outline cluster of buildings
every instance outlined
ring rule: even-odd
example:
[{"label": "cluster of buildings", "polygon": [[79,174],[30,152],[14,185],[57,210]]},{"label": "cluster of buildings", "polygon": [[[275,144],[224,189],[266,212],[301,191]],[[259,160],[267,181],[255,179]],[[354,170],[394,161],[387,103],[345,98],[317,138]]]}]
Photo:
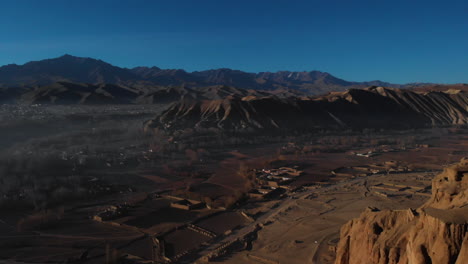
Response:
[{"label": "cluster of buildings", "polygon": [[298,166],[292,167],[282,167],[274,169],[263,169],[254,171],[258,182],[258,187],[251,190],[248,194],[250,198],[263,198],[269,195],[273,195],[276,193],[280,194],[280,189],[289,189],[289,185],[294,179],[302,174],[302,171],[298,170]]},{"label": "cluster of buildings", "polygon": [[[235,230],[254,220],[243,212],[237,211],[215,210],[214,213],[207,214],[194,220],[184,220],[184,224],[179,224],[168,230],[148,235],[154,239],[152,253],[152,258],[160,263],[176,262],[190,257],[194,253],[220,238],[227,236]],[[253,189],[249,194],[250,197],[255,197],[269,199],[284,194],[293,180],[303,173],[296,166],[292,167],[282,167],[271,169],[254,170],[258,184],[258,188]],[[128,202],[122,205],[112,205],[97,213],[93,217],[94,221],[104,222],[114,225],[141,228],[136,225],[130,224],[128,219],[138,219],[145,215],[139,211],[137,205],[128,201]],[[195,210],[195,212],[186,212],[185,214],[197,213],[197,210],[211,209],[207,204],[201,201],[161,193],[155,194],[147,195],[146,199],[157,200],[164,200],[161,210],[172,208],[179,209],[177,214],[184,214],[179,210],[190,211]],[[137,256],[127,254],[121,259],[126,263],[152,263]],[[233,240],[221,245],[214,250],[215,254],[220,254],[225,251],[227,247],[239,240]]]},{"label": "cluster of buildings", "polygon": [[170,206],[174,208],[176,208],[184,210],[196,210],[206,208],[206,204],[200,201],[193,200],[189,199],[180,199],[182,200],[178,200],[171,202]]},{"label": "cluster of buildings", "polygon": [[94,220],[100,222],[113,220],[124,216],[127,215],[128,211],[128,206],[126,205],[112,205],[110,206],[104,210],[99,212],[95,215],[93,217]]}]

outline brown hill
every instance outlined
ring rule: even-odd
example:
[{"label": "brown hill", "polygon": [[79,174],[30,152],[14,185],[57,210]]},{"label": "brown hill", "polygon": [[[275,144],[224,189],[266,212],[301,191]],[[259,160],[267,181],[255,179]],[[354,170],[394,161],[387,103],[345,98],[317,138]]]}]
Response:
[{"label": "brown hill", "polygon": [[[139,87],[110,84],[91,84],[62,82],[58,82],[53,84],[44,86],[24,88],[0,88],[0,103],[7,103],[38,104],[154,104],[156,103],[161,104],[172,103],[183,99],[198,100],[209,100],[226,98],[232,96],[262,96],[271,95],[273,92],[263,92],[252,90],[245,90],[227,86],[214,86],[202,87],[194,89],[182,86],[175,87],[169,86]],[[284,91],[274,91],[280,97],[284,97],[294,95],[286,90]]]},{"label": "brown hill", "polygon": [[188,128],[212,128],[236,131],[247,131],[255,129],[270,130],[300,130],[358,128],[408,128],[444,125],[467,124],[468,92],[450,93],[441,92],[419,93],[406,90],[392,89],[380,87],[372,87],[367,89],[352,89],[345,92],[338,92],[319,97],[292,97],[280,98],[274,95],[256,94],[247,96],[246,93],[234,94],[214,100],[183,100],[173,105],[159,116],[147,124],[147,128],[160,128],[170,131]]},{"label": "brown hill", "polygon": [[427,92],[434,91],[446,91],[450,90],[455,91],[463,91],[468,92],[468,84],[444,84],[446,85],[438,84],[428,84],[430,85],[426,85],[412,86],[410,85],[405,88],[411,89],[415,91]]},{"label": "brown hill", "polygon": [[139,91],[116,85],[107,84],[97,85],[62,82],[58,82],[51,85],[39,87],[39,88],[30,90],[21,95],[17,100],[22,103],[31,104],[112,104],[129,103],[135,100],[139,95]]},{"label": "brown hill", "polygon": [[459,264],[468,263],[468,159],[462,159],[461,163],[447,168],[433,180],[432,185],[433,190],[431,199],[421,207],[415,210],[410,209],[397,211],[369,209],[362,213],[360,217],[352,220],[343,226],[341,230],[340,241],[337,248],[336,264],[386,263],[403,264],[413,263],[418,264],[432,263],[443,264]]}]

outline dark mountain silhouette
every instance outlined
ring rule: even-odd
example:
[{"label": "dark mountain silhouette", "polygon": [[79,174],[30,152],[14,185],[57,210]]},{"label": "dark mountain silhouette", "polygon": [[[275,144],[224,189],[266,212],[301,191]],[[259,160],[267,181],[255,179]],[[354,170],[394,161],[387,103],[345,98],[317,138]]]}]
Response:
[{"label": "dark mountain silhouette", "polygon": [[294,96],[321,95],[334,91],[344,91],[348,89],[360,89],[371,86],[381,86],[413,89],[419,91],[430,91],[434,90],[443,91],[450,89],[466,91],[467,84],[449,85],[425,84],[421,83],[402,85],[392,84],[379,81],[361,82],[352,82],[340,79],[328,73],[318,71],[302,72],[294,72],[286,71],[251,73],[224,68],[212,70],[189,72],[179,69],[163,69],[156,67],[138,67],[131,69],[117,67],[100,60],[65,55],[58,58],[29,62],[23,65],[9,65],[0,67],[0,103],[53,103],[57,104],[78,103],[86,104],[123,103],[169,103],[183,99],[221,99],[231,95],[275,96],[282,98]]},{"label": "dark mountain silhouette", "polygon": [[99,60],[88,58],[81,58],[68,55],[65,55],[58,58],[29,62],[23,65],[7,65],[0,68],[0,86],[37,86],[48,85],[59,81],[63,81],[81,83],[92,83],[90,84],[105,83],[114,84],[121,83],[139,78],[137,75],[126,69],[120,68]]},{"label": "dark mountain silhouette", "polygon": [[64,82],[98,84],[112,84],[140,89],[157,86],[183,86],[192,88],[216,85],[225,85],[244,89],[267,90],[279,90],[283,91],[294,90],[309,94],[322,94],[332,91],[341,91],[351,88],[363,88],[371,85],[401,88],[402,85],[392,84],[378,81],[366,82],[349,82],[336,77],[328,73],[318,71],[302,72],[296,72],[282,71],[273,73],[271,72],[251,73],[224,68],[212,70],[189,72],[179,69],[161,69],[157,67],[138,67],[131,69],[117,67],[103,61],[90,58],[75,57],[70,55],[66,55],[56,58],[29,62],[23,65],[7,65],[0,68],[0,87],[35,87],[50,85],[57,82]]}]

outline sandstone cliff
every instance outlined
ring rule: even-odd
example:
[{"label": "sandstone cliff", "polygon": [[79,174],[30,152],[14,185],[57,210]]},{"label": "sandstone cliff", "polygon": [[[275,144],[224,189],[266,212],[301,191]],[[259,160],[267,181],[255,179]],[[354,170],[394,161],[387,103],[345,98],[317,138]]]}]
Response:
[{"label": "sandstone cliff", "polygon": [[395,264],[423,264],[427,263],[440,264],[464,264],[468,262],[468,159],[463,159],[461,163],[447,168],[440,175],[436,176],[432,183],[433,191],[432,196],[429,201],[416,210],[409,209],[392,211],[390,210],[380,211],[374,208],[369,208],[358,218],[350,221],[342,227],[340,239],[337,249],[336,264],[360,264],[364,263]]}]

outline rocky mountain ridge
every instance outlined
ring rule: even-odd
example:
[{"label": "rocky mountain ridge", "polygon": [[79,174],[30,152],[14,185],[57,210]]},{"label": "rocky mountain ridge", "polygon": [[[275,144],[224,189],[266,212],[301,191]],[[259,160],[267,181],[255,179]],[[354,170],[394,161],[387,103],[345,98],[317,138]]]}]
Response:
[{"label": "rocky mountain ridge", "polygon": [[12,64],[0,67],[0,87],[25,87],[36,88],[53,84],[57,82],[83,83],[96,85],[101,84],[110,84],[128,87],[137,88],[160,86],[183,86],[192,88],[219,85],[233,86],[237,88],[261,90],[294,90],[309,94],[322,94],[332,91],[341,91],[352,88],[362,88],[373,85],[398,88],[418,86],[423,84],[398,85],[379,81],[363,82],[353,82],[344,80],[327,73],[318,71],[302,72],[294,72],[286,71],[251,73],[226,68],[202,71],[189,72],[179,69],[163,69],[156,67],[137,67],[130,69],[114,66],[101,60],[65,55],[57,58],[29,62],[23,65]]},{"label": "rocky mountain ridge", "polygon": [[257,95],[233,94],[229,96],[213,100],[195,100],[185,99],[175,103],[160,115],[147,123],[147,129],[154,128],[163,129],[170,132],[190,128],[201,129],[212,128],[225,131],[283,130],[304,131],[322,129],[362,129],[367,128],[402,129],[448,125],[464,125],[468,123],[468,93],[463,91],[453,92],[415,92],[404,90],[379,87],[373,87],[365,89],[353,89],[343,92],[336,92],[323,96],[310,97],[306,96],[299,96],[282,98],[272,95]]}]

